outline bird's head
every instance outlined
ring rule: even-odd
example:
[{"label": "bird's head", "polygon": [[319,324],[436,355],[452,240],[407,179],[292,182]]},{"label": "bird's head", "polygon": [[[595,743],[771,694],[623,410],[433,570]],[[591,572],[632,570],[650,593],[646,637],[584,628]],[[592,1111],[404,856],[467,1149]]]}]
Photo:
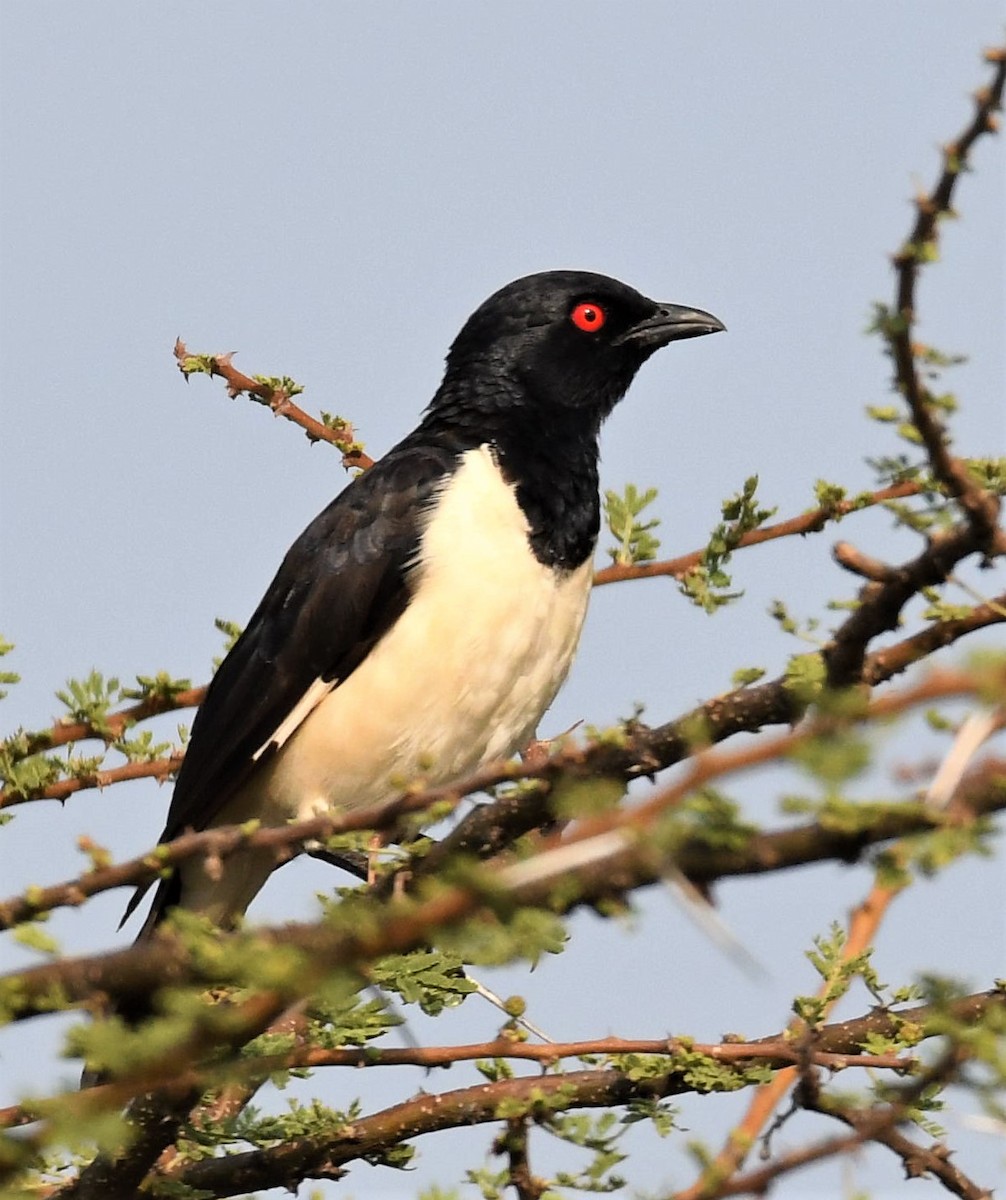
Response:
[{"label": "bird's head", "polygon": [[671,342],[724,330],[723,322],[705,311],[652,300],[625,284],[601,274],[564,270],[532,274],[510,283],[488,298],[468,319],[450,350],[442,395],[450,397],[462,380],[491,404],[495,395],[501,405],[529,403],[539,410],[580,410],[599,422],[623,396],[639,367],[657,350]]}]

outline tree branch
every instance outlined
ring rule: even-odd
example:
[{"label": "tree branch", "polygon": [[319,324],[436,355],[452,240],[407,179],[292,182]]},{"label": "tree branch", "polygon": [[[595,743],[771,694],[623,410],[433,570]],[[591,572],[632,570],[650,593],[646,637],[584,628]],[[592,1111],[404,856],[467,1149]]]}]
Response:
[{"label": "tree branch", "polygon": [[[838,522],[845,516],[889,501],[917,495],[924,489],[920,483],[909,480],[851,499],[820,507],[772,525],[763,526],[743,534],[733,549],[737,550],[786,537],[819,532],[830,522]],[[637,579],[664,577],[680,578],[702,561],[704,550],[700,549],[670,560],[632,564],[615,564],[598,570],[594,577],[594,586]]]},{"label": "tree branch", "polygon": [[[172,1177],[192,1187],[203,1187],[221,1197],[268,1186],[295,1187],[308,1178],[339,1178],[350,1161],[369,1158],[389,1145],[439,1130],[498,1120],[499,1105],[508,1102],[527,1104],[531,1117],[540,1105],[547,1113],[550,1098],[564,1093],[569,1099],[563,1107],[603,1107],[623,1105],[632,1100],[677,1095],[695,1089],[672,1065],[665,1076],[633,1081],[620,1071],[609,1069],[510,1079],[437,1095],[426,1094],[353,1122],[352,1127],[321,1138],[306,1138],[266,1149],[194,1164]],[[908,1022],[923,1029],[945,1011],[941,1006],[926,1005],[895,1013],[878,1010],[856,1021],[825,1027],[816,1033],[814,1044],[851,1049],[850,1039],[888,1032],[895,1037]],[[974,1018],[1005,1001],[1001,991],[991,991],[952,1003],[951,1010],[961,1021]],[[770,1041],[784,1042],[784,1035],[775,1034]]]},{"label": "tree branch", "polygon": [[243,392],[253,399],[270,407],[277,416],[283,416],[304,430],[311,442],[323,441],[334,446],[342,452],[344,466],[368,469],[374,462],[355,442],[354,430],[348,422],[341,420],[338,426],[328,425],[311,416],[293,402],[291,397],[299,388],[285,388],[277,383],[244,375],[232,365],[232,353],[220,355],[192,355],[179,337],[173,349],[180,370],[187,380],[194,373],[203,373],[223,378],[227,384],[228,395],[234,398]]},{"label": "tree branch", "polygon": [[[552,893],[558,880],[565,880],[563,910],[616,895],[660,878],[666,868],[665,856],[648,832],[647,819],[661,815],[686,785],[676,784],[645,804],[619,814],[581,821],[572,835],[544,840],[540,853],[524,864],[487,866],[485,878],[466,886],[443,886],[436,895],[418,903],[399,901],[379,905],[383,914],[379,929],[341,932],[324,925],[291,925],[277,931],[225,935],[232,938],[259,938],[264,945],[281,943],[304,951],[313,965],[304,971],[302,994],[308,994],[327,970],[337,966],[354,967],[381,955],[402,952],[427,943],[434,930],[456,924],[484,906],[483,887],[515,904],[555,906]],[[113,953],[46,964],[5,977],[16,1020],[51,1010],[53,994],[63,995],[68,1004],[83,1003],[97,988],[126,1006],[146,998],[154,987],[214,981],[212,972],[174,939],[164,938]],[[704,754],[703,781],[750,766],[747,748],[725,755]],[[902,704],[925,702],[934,691],[931,681],[874,703],[875,711],[889,713]],[[992,806],[1001,803],[1002,778],[991,770]],[[790,735],[777,740],[779,752],[788,748]],[[269,837],[283,838],[283,828],[267,831]],[[955,676],[949,675],[946,686],[960,686]],[[576,881],[577,892],[568,894],[571,882]]]},{"label": "tree branch", "polygon": [[[149,853],[117,865],[99,868],[67,881],[0,901],[0,929],[7,929],[57,908],[78,906],[90,897],[123,886],[136,886],[155,880],[162,871],[198,854],[214,860],[224,860],[241,847],[272,848],[279,862],[302,850],[307,842],[362,828],[380,827],[372,813],[359,812],[331,818],[317,818],[281,827],[250,830],[245,826],[227,826],[185,835]],[[675,866],[685,877],[704,888],[723,879],[767,873],[828,860],[850,863],[858,860],[869,846],[912,834],[936,831],[948,823],[947,813],[925,805],[905,803],[876,814],[854,831],[814,822],[788,829],[752,834],[743,847],[731,849],[711,845],[698,838],[684,841],[675,853]],[[1006,809],[1006,761],[992,759],[970,775],[954,809],[954,821],[966,814],[976,818]]]},{"label": "tree branch", "polygon": [[979,137],[997,131],[996,112],[1001,109],[1006,73],[1006,52],[1001,48],[988,52],[985,59],[994,66],[992,81],[976,93],[973,117],[958,137],[943,148],[943,168],[934,189],[916,199],[917,218],[909,237],[893,259],[897,274],[896,301],[897,322],[889,322],[886,333],[895,366],[895,387],[904,395],[936,476],[965,509],[977,547],[989,554],[1006,552],[1006,539],[997,526],[998,500],[975,482],[962,460],[950,454],[945,435],[932,404],[932,398],[918,375],[913,337],[915,317],[915,290],[921,266],[932,259],[939,237],[939,220],[952,212],[951,201],[960,175],[968,169],[970,150]]}]

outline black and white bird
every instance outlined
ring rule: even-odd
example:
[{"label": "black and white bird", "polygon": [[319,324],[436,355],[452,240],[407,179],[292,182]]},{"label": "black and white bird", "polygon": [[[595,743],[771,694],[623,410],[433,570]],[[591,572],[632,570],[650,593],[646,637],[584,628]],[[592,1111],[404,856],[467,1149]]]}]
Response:
[{"label": "black and white bird", "polygon": [[[586,613],[599,526],[598,447],[599,428],[650,355],[668,343],[725,329],[716,317],[697,309],[656,302],[612,278],[580,271],[550,271],[519,279],[496,292],[471,315],[449,351],[444,378],[418,427],[339,495],[296,540],[246,628],[217,671],[195,720],[161,839],[256,818],[271,826],[334,811],[360,809],[397,793],[404,779],[447,783],[525,747],[568,672]],[[248,848],[233,855],[212,875],[198,859],[184,863],[160,883],[140,937],[151,934],[168,910],[181,905],[226,926],[244,911],[276,865],[272,853]],[[146,890],[140,888],[129,905],[128,917]]]}]

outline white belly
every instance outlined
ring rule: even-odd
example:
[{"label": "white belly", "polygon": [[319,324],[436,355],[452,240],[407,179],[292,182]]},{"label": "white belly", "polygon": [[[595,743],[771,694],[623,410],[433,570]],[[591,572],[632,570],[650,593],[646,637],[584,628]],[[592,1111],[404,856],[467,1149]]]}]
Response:
[{"label": "white belly", "polygon": [[448,481],[423,538],[413,599],[398,621],[348,679],[322,698],[259,776],[255,790],[275,822],[371,804],[420,778],[435,785],[456,779],[488,761],[513,754],[528,741],[566,675],[578,641],[587,606],[592,569],[590,560],[572,572],[558,572],[539,563],[530,551],[527,520],[487,448],[467,452],[461,466]]}]

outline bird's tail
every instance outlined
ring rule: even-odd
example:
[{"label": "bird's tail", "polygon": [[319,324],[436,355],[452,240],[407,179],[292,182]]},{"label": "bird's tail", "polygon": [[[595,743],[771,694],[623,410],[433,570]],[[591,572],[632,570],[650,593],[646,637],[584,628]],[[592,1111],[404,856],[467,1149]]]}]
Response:
[{"label": "bird's tail", "polygon": [[[134,940],[134,945],[148,941],[154,936],[168,911],[178,903],[181,889],[177,871],[158,882],[149,911]],[[100,1013],[101,1017],[119,1016],[129,1026],[137,1026],[154,1014],[154,1008],[148,996],[131,998],[127,1004],[121,1000],[110,1000],[104,1004]],[[80,1088],[85,1089],[97,1086],[108,1081],[109,1075],[103,1068],[95,1068],[86,1063],[81,1074]],[[138,887],[129,901],[119,925],[120,930],[136,909],[149,889],[148,885]]]}]

